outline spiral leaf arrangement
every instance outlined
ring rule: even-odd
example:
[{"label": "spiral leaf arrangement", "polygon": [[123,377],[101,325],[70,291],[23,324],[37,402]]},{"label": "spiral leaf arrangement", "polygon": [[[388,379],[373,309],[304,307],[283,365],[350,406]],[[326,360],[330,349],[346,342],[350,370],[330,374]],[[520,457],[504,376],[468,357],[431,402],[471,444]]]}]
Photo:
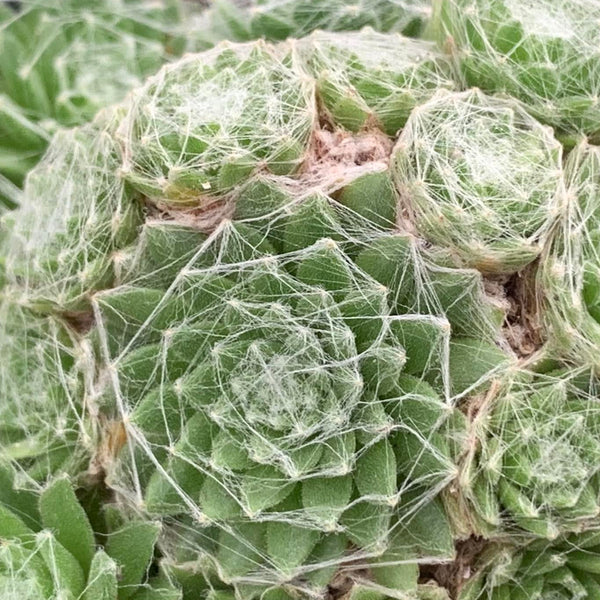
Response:
[{"label": "spiral leaf arrangement", "polygon": [[[447,47],[368,29],[353,33],[321,32],[286,42],[227,43],[167,65],[120,103],[99,113],[91,124],[57,133],[43,161],[28,177],[23,205],[11,220],[0,292],[0,583],[23,598],[238,600],[534,599],[591,600],[599,595],[600,438],[596,240],[600,163],[592,138],[569,145],[590,121],[565,116],[560,125],[527,96],[504,87],[461,90],[482,45],[491,52],[480,31],[463,57],[460,35]],[[497,46],[519,28],[497,33],[477,2],[461,12],[452,0],[435,5],[431,29],[478,17]],[[568,52],[564,35],[521,25],[519,49],[550,38],[553,56]],[[532,0],[522,7],[497,5],[498,14],[528,15],[539,4]],[[561,10],[574,19],[580,14],[565,3]]]}]

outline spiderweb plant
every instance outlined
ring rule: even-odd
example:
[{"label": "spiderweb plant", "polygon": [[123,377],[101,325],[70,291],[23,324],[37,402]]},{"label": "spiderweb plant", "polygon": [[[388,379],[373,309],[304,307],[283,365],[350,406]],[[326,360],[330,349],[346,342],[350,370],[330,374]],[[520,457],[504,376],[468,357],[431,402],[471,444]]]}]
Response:
[{"label": "spiderweb plant", "polygon": [[79,382],[75,366],[74,344],[69,330],[61,323],[51,319],[32,320],[31,314],[10,303],[2,303],[2,335],[0,345],[4,358],[2,383],[0,391],[3,399],[2,408],[2,424],[0,428],[0,460],[17,462],[32,480],[44,479],[48,473],[60,470],[75,472],[84,469],[89,458],[83,443],[80,447],[77,442],[84,433],[83,421],[84,417],[80,399]]},{"label": "spiderweb plant", "polygon": [[13,10],[5,3],[0,3],[0,154],[0,201],[9,206],[16,204],[25,175],[40,159],[55,131],[61,127],[86,123],[102,108],[121,100],[127,91],[141,83],[145,77],[153,73],[170,57],[181,52],[185,41],[181,36],[180,9],[176,1],[150,2],[143,0],[104,0],[97,2],[62,0],[26,0],[18,10]]},{"label": "spiderweb plant", "polygon": [[467,493],[484,522],[483,531],[490,526],[507,530],[515,525],[538,536],[553,539],[568,530],[578,531],[596,523],[598,513],[598,454],[600,450],[598,424],[597,383],[587,370],[538,374],[523,373],[498,395],[494,402],[484,406],[474,422],[474,428],[480,428],[480,445],[472,450],[462,466],[462,479],[469,487]]},{"label": "spiderweb plant", "polygon": [[553,598],[560,600],[572,600],[576,598],[593,598],[600,589],[597,564],[600,551],[598,544],[598,531],[582,534],[571,534],[551,543],[541,540],[525,543],[524,548],[517,550],[514,546],[497,544],[489,548],[480,558],[477,575],[466,584],[457,597],[461,600],[501,598],[523,600]]},{"label": "spiderweb plant", "polygon": [[253,45],[221,46],[207,54],[202,62],[193,56],[158,74],[130,105],[130,117],[123,120],[118,133],[124,140],[127,150],[127,159],[122,168],[125,178],[149,197],[171,203],[196,204],[198,197],[204,195],[209,198],[233,188],[261,166],[266,165],[271,172],[282,175],[293,173],[299,165],[315,117],[312,98],[314,92],[305,75],[297,69],[297,55],[285,48],[275,49],[259,42]]},{"label": "spiderweb plant", "polygon": [[[274,46],[267,43],[225,44],[165,67],[121,104],[100,114],[91,125],[58,135],[45,159],[28,180],[27,197],[9,239],[1,308],[7,316],[6,338],[11,360],[0,363],[2,381],[19,381],[28,367],[15,354],[53,357],[28,384],[46,393],[57,382],[56,407],[40,423],[22,418],[10,403],[0,407],[14,421],[14,441],[59,427],[68,413],[70,455],[84,458],[35,468],[37,456],[6,455],[7,460],[34,488],[64,470],[80,481],[95,474],[113,495],[107,513],[153,526],[159,583],[176,587],[184,598],[287,600],[345,595],[351,598],[445,598],[441,573],[460,564],[460,544],[478,535],[494,540],[471,587],[475,598],[513,593],[491,576],[506,552],[512,562],[535,537],[564,554],[564,543],[580,544],[598,525],[598,405],[594,363],[558,343],[562,331],[554,322],[558,297],[549,286],[541,306],[545,349],[525,357],[509,334],[516,298],[511,286],[521,272],[534,281],[534,262],[541,261],[539,281],[543,283],[549,258],[570,260],[570,248],[559,235],[576,224],[572,210],[592,214],[593,171],[576,161],[563,172],[559,145],[549,131],[513,102],[474,91],[429,94],[433,61],[423,70],[396,64],[393,43],[368,30],[352,37],[376,42],[377,57],[341,61],[342,38],[324,33]],[[348,89],[361,79],[383,98],[406,86],[415,105],[397,141],[382,117],[381,104],[361,98],[371,115],[351,126],[326,102],[324,80]],[[592,567],[571,561],[572,571],[545,575],[535,594],[562,593],[567,575],[582,583]],[[524,560],[511,571],[519,582],[528,563]],[[490,160],[470,154],[466,138]],[[577,185],[579,206],[567,192]]]},{"label": "spiderweb plant", "polygon": [[434,0],[430,31],[449,51],[454,58],[463,84],[467,87],[476,86],[488,92],[508,94],[522,101],[530,112],[541,121],[557,128],[560,135],[571,144],[581,134],[596,136],[600,133],[600,68],[599,51],[600,31],[597,25],[600,17],[600,8],[595,0],[562,0],[550,3],[542,0]]},{"label": "spiderweb plant", "polygon": [[222,40],[245,41],[261,38],[271,41],[279,41],[288,38],[301,38],[316,30],[333,31],[354,31],[367,27],[382,32],[398,32],[411,37],[420,37],[432,9],[427,2],[420,0],[362,0],[355,2],[340,0],[317,4],[309,1],[273,0],[255,0],[248,2],[218,0],[213,2],[210,8],[199,16],[193,29],[197,49],[207,49]]},{"label": "spiderweb plant", "polygon": [[562,148],[549,129],[542,126],[513,101],[489,98],[476,89],[458,94],[439,93],[427,103],[413,111],[398,140],[394,157],[394,175],[418,232],[431,242],[452,248],[459,256],[461,263],[487,273],[509,273],[523,268],[540,254],[556,219],[561,213],[565,197],[561,163]]},{"label": "spiderweb plant", "polygon": [[[449,337],[448,322],[438,314],[442,303],[460,303],[481,321],[470,330],[479,334],[492,320],[476,304],[484,299],[478,287],[471,298],[447,286],[442,274],[436,282],[446,297],[422,294],[437,279],[436,266],[427,264],[409,238],[387,234],[368,244],[361,240],[366,224],[319,195],[285,207],[280,216],[269,216],[268,229],[254,230],[248,221],[225,223],[186,262],[166,289],[156,289],[157,246],[143,240],[158,233],[147,228],[142,235],[141,265],[152,264],[152,271],[124,287],[100,294],[94,302],[98,332],[116,376],[113,400],[128,417],[135,445],[110,477],[111,484],[152,513],[171,515],[189,514],[198,524],[176,522],[169,533],[177,562],[191,562],[199,551],[211,557],[220,578],[245,590],[287,583],[293,588],[309,588],[317,595],[333,572],[322,564],[346,561],[349,543],[361,549],[350,557],[379,574],[379,562],[395,568],[381,571],[380,584],[400,589],[416,587],[416,567],[412,564],[402,578],[401,561],[451,556],[451,535],[440,507],[429,503],[454,475],[453,458],[459,449],[465,420],[448,402],[448,369],[457,369],[453,391],[472,384],[511,361],[509,356],[484,338]],[[466,374],[454,361],[454,353],[470,356],[473,363]],[[133,337],[123,334],[122,323],[138,323]],[[469,281],[471,274],[454,270],[451,275]],[[170,227],[169,237],[191,233]],[[418,268],[424,282],[408,280]],[[136,263],[131,267],[137,278],[144,271]],[[395,290],[400,281],[416,290]],[[284,245],[279,259],[273,246]],[[135,306],[153,312],[135,314]],[[436,523],[433,537],[425,530]]]},{"label": "spiderweb plant", "polygon": [[302,42],[300,51],[307,56],[310,71],[318,81],[317,90],[319,99],[332,121],[352,131],[375,125],[392,137],[403,127],[410,112],[415,106],[425,101],[438,89],[454,89],[449,65],[432,43],[410,39],[400,35],[381,34],[366,28],[358,32],[334,33],[316,32]]},{"label": "spiderweb plant", "polygon": [[570,154],[566,163],[566,181],[569,201],[568,209],[559,225],[559,230],[540,275],[541,283],[546,292],[547,310],[545,314],[553,333],[553,340],[556,350],[576,361],[597,365],[598,320],[597,307],[598,272],[599,258],[596,241],[598,202],[600,195],[600,149],[584,140]]}]

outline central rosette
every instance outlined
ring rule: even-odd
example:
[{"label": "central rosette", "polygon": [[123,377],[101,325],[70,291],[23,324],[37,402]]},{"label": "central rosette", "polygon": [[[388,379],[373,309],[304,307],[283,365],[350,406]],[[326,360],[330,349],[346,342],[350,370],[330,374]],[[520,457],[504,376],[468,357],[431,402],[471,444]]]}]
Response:
[{"label": "central rosette", "polygon": [[[295,438],[302,438],[326,429],[334,430],[348,421],[348,415],[356,405],[362,388],[362,380],[357,368],[352,331],[340,319],[316,310],[312,317],[298,317],[293,310],[281,304],[273,304],[265,308],[234,302],[234,310],[246,318],[245,329],[231,336],[212,349],[211,358],[224,388],[222,397],[215,405],[215,411],[230,414],[237,423],[241,412],[248,427],[262,426]],[[338,347],[344,340],[346,348]]]},{"label": "central rosette", "polygon": [[[208,237],[190,227],[162,222],[147,224],[130,259],[135,279],[95,298],[99,327],[98,350],[105,353],[111,397],[123,416],[129,442],[110,469],[110,482],[124,492],[137,488],[139,495],[129,498],[150,514],[170,519],[173,550],[180,561],[197,560],[200,551],[210,558],[228,581],[306,577],[305,584],[318,586],[324,561],[338,564],[350,556],[372,562],[406,560],[405,532],[416,508],[410,504],[431,481],[440,486],[455,476],[454,447],[446,439],[462,440],[463,420],[442,398],[444,349],[451,329],[438,315],[431,297],[419,293],[420,283],[440,274],[419,256],[411,237],[375,231],[376,241],[362,239],[368,223],[323,195],[284,205],[267,219],[225,222]],[[442,512],[429,504],[430,516],[445,533],[448,527]],[[422,552],[446,554],[453,551],[444,532],[442,543]],[[177,537],[193,537],[193,553],[182,547]],[[446,290],[445,304],[462,303],[453,290]]]},{"label": "central rosette", "polygon": [[[228,300],[223,325],[226,332],[212,347],[198,368],[211,372],[219,391],[208,409],[209,417],[237,444],[239,453],[247,454],[250,460],[265,464],[276,463],[292,476],[307,468],[307,456],[317,459],[322,450],[318,445],[348,426],[361,397],[363,385],[353,333],[345,322],[331,295],[324,290],[314,293],[307,287],[302,294],[288,296],[287,304],[280,302],[263,304],[235,299]],[[281,280],[285,281],[286,275],[279,273]]]}]

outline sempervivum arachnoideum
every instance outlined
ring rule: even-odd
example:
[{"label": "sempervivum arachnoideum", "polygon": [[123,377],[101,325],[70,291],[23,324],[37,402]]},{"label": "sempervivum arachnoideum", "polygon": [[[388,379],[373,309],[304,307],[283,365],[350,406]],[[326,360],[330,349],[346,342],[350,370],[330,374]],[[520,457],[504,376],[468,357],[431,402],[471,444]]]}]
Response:
[{"label": "sempervivum arachnoideum", "polygon": [[200,17],[192,38],[199,49],[205,49],[224,39],[239,41],[263,38],[271,41],[303,37],[316,30],[333,31],[352,31],[367,27],[382,32],[398,32],[411,37],[419,37],[431,13],[431,7],[424,0],[361,0],[355,3],[348,0],[336,0],[318,5],[311,1],[281,0],[253,0],[249,3],[236,0],[218,0]]},{"label": "sempervivum arachnoideum", "polygon": [[[356,570],[370,568],[376,582],[396,590],[417,588],[417,560],[449,558],[452,554],[451,534],[440,506],[432,499],[455,475],[454,462],[464,434],[464,418],[447,400],[511,362],[484,330],[493,313],[471,272],[438,267],[410,236],[384,232],[326,196],[313,194],[289,201],[265,218],[262,210],[242,221],[224,221],[208,238],[181,224],[147,222],[130,261],[128,283],[94,297],[100,361],[111,370],[110,400],[126,416],[131,444],[110,475],[110,484],[151,513],[171,516],[172,526],[164,541],[170,561],[189,564],[204,554],[221,577],[249,595],[283,584],[317,594],[341,564],[354,560]],[[238,197],[238,207],[248,203],[255,181]],[[187,251],[175,256],[163,243]],[[444,316],[444,307],[457,317],[449,322]],[[462,336],[450,334],[453,320]]]},{"label": "sempervivum arachnoideum", "polygon": [[[550,134],[513,104],[475,92],[442,94],[415,108],[395,149],[381,118],[368,119],[350,132],[319,95],[319,86],[307,48],[323,58],[318,35],[305,43],[225,45],[166,67],[121,105],[100,115],[91,126],[59,135],[43,163],[30,177],[26,200],[8,241],[3,306],[67,329],[77,384],[68,400],[82,411],[81,430],[94,435],[76,440],[121,506],[149,521],[163,521],[158,548],[162,577],[180,585],[187,600],[208,587],[215,598],[325,598],[328,590],[423,598],[438,592],[420,577],[419,566],[453,560],[455,535],[440,495],[458,476],[474,441],[495,437],[519,448],[520,406],[498,401],[494,420],[474,432],[472,403],[508,390],[525,406],[523,420],[540,419],[531,456],[553,442],[554,423],[586,433],[578,411],[543,402],[544,388],[521,376],[503,335],[509,304],[490,275],[510,275],[539,256],[562,205],[560,154]],[[440,104],[447,108],[435,155],[450,163],[431,171],[432,183],[468,195],[438,200],[447,214],[462,201],[454,236],[445,222],[428,225],[416,208],[436,203],[406,188],[410,170],[399,168],[414,123]],[[475,164],[456,150],[456,116],[476,147],[526,152],[527,162],[501,164],[524,194],[527,167],[534,191],[524,199],[509,197],[498,174],[484,168],[474,190],[466,171]],[[515,479],[527,498],[541,490],[552,517],[571,501],[538,483],[548,472],[538,471],[527,481]],[[499,500],[522,533],[533,529],[504,497]],[[393,72],[384,69],[377,74],[393,88],[399,85]],[[501,222],[509,230],[498,246],[494,235]],[[481,252],[472,261],[466,253],[472,242]],[[416,143],[412,166],[424,167]],[[352,68],[337,59],[332,64],[338,71]]]},{"label": "sempervivum arachnoideum", "polygon": [[123,176],[152,199],[170,203],[197,204],[199,195],[210,198],[230,190],[262,167],[281,175],[292,174],[301,163],[315,119],[313,86],[298,65],[298,56],[287,47],[272,47],[259,42],[254,44],[223,46],[208,52],[202,61],[193,55],[160,72],[139,93],[135,93],[129,107],[129,118],[123,119],[118,136],[123,138],[126,160],[123,166]]},{"label": "sempervivum arachnoideum", "polygon": [[40,160],[53,134],[61,127],[83,124],[91,120],[98,110],[122,99],[125,93],[159,68],[169,57],[182,51],[180,7],[176,1],[127,0],[91,2],[83,1],[31,0],[20,4],[19,10],[12,10],[6,2],[0,5],[0,165],[0,204],[12,206],[18,201],[20,188],[28,171]]},{"label": "sempervivum arachnoideum", "polygon": [[600,8],[595,0],[564,0],[550,4],[542,0],[514,1],[510,0],[435,0],[430,30],[454,59],[464,87],[476,86],[487,92],[507,94],[522,101],[530,112],[541,121],[556,128],[560,135],[568,139],[581,134],[596,136],[600,133],[600,68],[599,53],[600,31],[597,25],[600,14]]},{"label": "sempervivum arachnoideum", "polygon": [[394,176],[418,232],[430,242],[452,248],[460,263],[493,274],[511,273],[520,270],[539,256],[552,231],[553,223],[564,209],[565,198],[561,164],[562,148],[550,130],[528,115],[520,105],[513,100],[490,98],[476,89],[460,93],[446,93],[442,90],[433,98],[413,111],[397,142],[394,155]]},{"label": "sempervivum arachnoideum", "polygon": [[89,460],[90,447],[82,423],[85,418],[84,409],[79,400],[82,384],[78,370],[74,338],[68,327],[59,320],[48,318],[35,319],[31,312],[10,301],[1,301],[0,306],[0,350],[4,359],[0,368],[2,401],[0,405],[0,461],[19,465],[24,478],[33,482],[45,480],[48,475],[59,471],[80,472]]},{"label": "sempervivum arachnoideum", "polygon": [[579,364],[597,365],[600,315],[599,307],[600,299],[599,277],[600,271],[600,248],[598,242],[598,226],[600,190],[600,147],[590,144],[585,138],[570,152],[565,165],[565,177],[568,205],[558,224],[557,232],[540,271],[539,283],[544,292],[546,310],[544,314],[551,335],[550,340],[555,354],[564,356]]},{"label": "sempervivum arachnoideum", "polygon": [[480,436],[479,442],[465,458],[460,479],[465,489],[465,495],[474,506],[481,530],[511,531],[517,528],[551,540],[568,531],[582,531],[594,526],[599,513],[600,410],[597,397],[597,383],[588,371],[578,372],[565,371],[534,375],[522,372],[493,398],[484,403],[473,423],[473,431]]},{"label": "sempervivum arachnoideum", "polygon": [[483,552],[477,565],[475,575],[459,589],[458,600],[544,600],[548,598],[563,600],[594,599],[600,594],[600,576],[599,569],[600,547],[598,530],[565,536],[553,542],[539,540],[523,544],[521,548],[509,542],[494,544]]},{"label": "sempervivum arachnoideum", "polygon": [[392,137],[403,127],[412,109],[429,98],[439,89],[452,89],[456,87],[452,79],[449,61],[438,51],[433,43],[422,40],[416,40],[399,35],[381,34],[367,28],[357,32],[333,33],[317,31],[300,43],[301,52],[305,55],[310,71],[317,80],[317,91],[319,100],[332,121],[352,131],[375,125]]},{"label": "sempervivum arachnoideum", "polygon": [[104,128],[113,117],[110,111],[91,125],[59,133],[41,165],[32,172],[28,184],[28,199],[58,197],[60,202],[26,202],[16,219],[11,217],[13,234],[6,239],[6,271],[13,279],[27,284],[13,288],[4,294],[9,300],[20,303],[25,289],[26,305],[40,312],[51,312],[56,309],[74,319],[88,308],[90,294],[111,284],[119,267],[117,250],[132,242],[143,219],[143,207],[114,175],[120,164],[120,157],[117,143]]}]

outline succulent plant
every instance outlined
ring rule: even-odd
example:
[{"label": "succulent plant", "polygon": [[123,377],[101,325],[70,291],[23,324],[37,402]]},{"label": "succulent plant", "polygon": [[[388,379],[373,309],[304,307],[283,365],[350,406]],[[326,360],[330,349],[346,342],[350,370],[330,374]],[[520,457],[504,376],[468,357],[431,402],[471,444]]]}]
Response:
[{"label": "succulent plant", "polygon": [[546,308],[544,315],[552,334],[551,339],[556,354],[561,354],[577,362],[597,365],[597,345],[600,338],[598,303],[599,299],[598,277],[600,273],[600,257],[597,239],[600,191],[600,148],[583,139],[570,153],[565,163],[565,180],[567,193],[568,207],[558,224],[558,230],[540,273],[539,282],[545,293]]},{"label": "succulent plant", "polygon": [[[114,172],[120,165],[117,145],[114,139],[103,132],[101,123],[74,130],[60,132],[48,152],[47,160],[31,175],[28,190],[32,197],[51,196],[62,200],[36,205],[30,202],[20,212],[10,229],[15,233],[6,241],[7,269],[17,278],[27,283],[29,304],[39,311],[47,311],[57,306],[74,318],[89,304],[89,294],[110,284],[118,267],[118,250],[131,242],[137,236],[137,228],[142,221],[142,206],[132,201],[123,181],[114,177]],[[86,170],[79,169],[82,164],[87,166]]]},{"label": "succulent plant", "polygon": [[[206,240],[200,237],[167,278],[174,257],[154,240],[192,239],[197,230],[167,223],[146,223],[130,269],[135,278],[93,297],[102,364],[111,365],[115,375],[108,399],[127,417],[130,447],[109,475],[110,485],[152,514],[175,517],[166,554],[180,563],[192,563],[199,552],[209,557],[220,578],[237,586],[285,584],[301,589],[325,586],[336,564],[353,559],[370,565],[383,586],[416,586],[416,566],[395,569],[397,582],[378,564],[434,556],[446,558],[453,553],[447,520],[432,496],[455,476],[453,463],[464,432],[464,417],[442,400],[449,384],[456,395],[511,361],[483,332],[485,298],[477,286],[467,301],[462,288],[447,287],[447,274],[466,283],[472,274],[455,269],[438,272],[409,237],[395,234],[380,235],[371,243],[360,242],[360,229],[369,226],[325,196],[314,195],[286,204],[262,226],[260,216],[221,224]],[[462,302],[472,321],[468,325],[460,313],[451,321],[463,335],[452,337],[442,307]],[[441,354],[447,353],[452,381],[444,380]],[[440,290],[440,297],[423,297],[418,288]],[[343,226],[346,218],[356,230],[351,239]],[[237,206],[250,201],[241,190]],[[426,283],[411,280],[417,270]],[[471,359],[470,369],[462,367],[465,356]],[[187,515],[198,523],[192,529]],[[333,568],[323,570],[326,559]]]},{"label": "succulent plant", "polygon": [[334,31],[354,31],[367,26],[381,32],[397,32],[417,38],[422,32],[431,12],[429,3],[419,0],[362,0],[355,2],[340,0],[317,4],[310,1],[274,0],[257,0],[249,2],[218,0],[199,18],[200,23],[193,28],[198,49],[205,49],[224,39],[235,41],[248,41],[252,39],[262,38],[272,41],[284,40],[289,37],[301,38],[316,30]]},{"label": "succulent plant", "polygon": [[541,540],[528,543],[522,549],[510,544],[492,544],[481,556],[478,572],[461,590],[458,596],[459,600],[507,599],[514,600],[540,600],[553,599],[560,600],[593,599],[600,593],[600,585],[598,569],[600,553],[597,530],[582,534],[573,534],[551,543]]},{"label": "succulent plant", "polygon": [[600,408],[597,397],[597,384],[588,372],[552,373],[533,375],[522,374],[497,395],[478,415],[475,431],[479,430],[481,437],[479,446],[471,452],[462,468],[461,479],[466,488],[465,492],[485,526],[508,531],[515,527],[552,540],[568,530],[578,531],[596,522],[600,513],[599,463],[600,451]]},{"label": "succulent plant", "polygon": [[299,60],[293,51],[272,48],[259,43],[235,46],[221,46],[205,54],[201,62],[193,55],[184,59],[171,69],[166,69],[150,80],[129,107],[129,113],[119,126],[118,134],[126,148],[127,160],[121,167],[126,180],[152,198],[175,204],[196,204],[199,196],[213,197],[234,187],[255,171],[264,167],[276,174],[284,175],[293,173],[302,162],[315,116],[312,85],[295,63]]},{"label": "succulent plant", "polygon": [[596,321],[597,150],[587,140],[570,153],[564,166],[561,144],[517,99],[488,96],[479,90],[455,91],[446,60],[429,44],[367,29],[351,33],[322,33],[281,43],[227,43],[169,64],[86,126],[57,132],[42,162],[28,176],[22,207],[13,214],[1,250],[5,253],[0,296],[0,591],[46,600],[449,600],[524,598],[592,600],[597,595],[600,447]]},{"label": "succulent plant", "polygon": [[316,32],[301,43],[301,52],[305,55],[309,70],[317,80],[317,92],[320,100],[334,122],[352,131],[377,125],[392,137],[403,127],[412,109],[426,100],[438,89],[454,88],[449,65],[432,43],[408,38],[399,35],[381,34],[367,28],[359,32],[334,33]]},{"label": "succulent plant", "polygon": [[180,17],[177,3],[170,0],[151,2],[144,0],[104,0],[97,2],[70,0],[28,0],[18,12],[8,7],[7,3],[0,4],[0,165],[0,201],[10,205],[16,203],[25,175],[39,160],[55,131],[63,126],[79,125],[90,120],[98,110],[123,98],[126,92],[158,69],[170,54],[180,52],[182,43],[176,28]]},{"label": "succulent plant", "polygon": [[592,136],[600,134],[600,69],[599,50],[600,34],[597,24],[600,8],[595,0],[562,0],[550,3],[543,0],[434,0],[431,28],[434,34],[449,50],[455,60],[464,85],[468,87],[476,86],[488,92],[498,92],[508,94],[523,101],[529,111],[543,122],[553,126],[563,135],[568,137],[580,133]]},{"label": "succulent plant", "polygon": [[78,401],[80,383],[77,373],[74,341],[68,327],[59,321],[52,319],[33,319],[32,314],[12,303],[4,302],[0,306],[0,351],[3,357],[0,381],[0,461],[18,464],[23,473],[33,480],[44,481],[48,474],[60,471],[79,473],[88,463],[81,425],[85,417],[83,408]]},{"label": "succulent plant", "polygon": [[489,98],[477,89],[460,93],[439,93],[429,101],[413,111],[397,142],[394,153],[394,176],[417,231],[432,243],[453,248],[461,263],[487,273],[509,273],[522,269],[539,255],[565,202],[561,163],[562,149],[550,131],[531,117],[514,101]]},{"label": "succulent plant", "polygon": [[138,520],[126,522],[107,534],[105,548],[97,549],[94,533],[86,512],[78,500],[70,482],[64,477],[53,479],[40,491],[19,487],[19,475],[9,467],[0,466],[0,479],[2,483],[0,494],[0,578],[2,598],[23,598],[27,600],[127,600],[176,600],[181,598],[181,592],[164,581],[156,580],[145,581],[160,528],[159,524]]}]

